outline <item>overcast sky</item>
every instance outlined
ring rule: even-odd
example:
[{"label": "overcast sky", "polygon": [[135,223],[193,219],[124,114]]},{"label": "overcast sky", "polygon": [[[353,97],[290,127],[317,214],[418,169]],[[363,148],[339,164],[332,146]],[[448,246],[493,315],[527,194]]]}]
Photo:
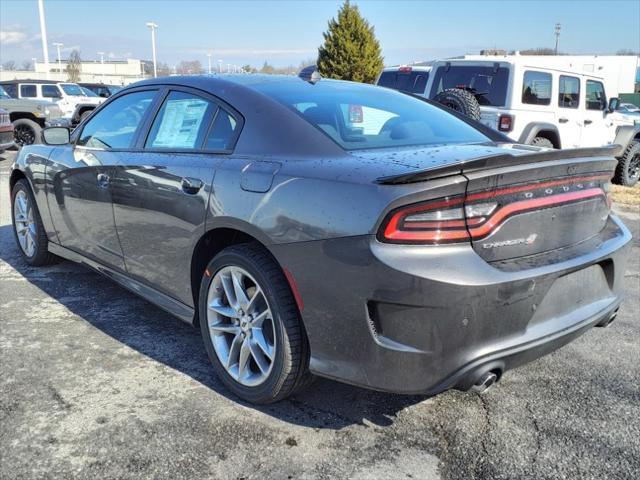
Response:
[{"label": "overcast sky", "polygon": [[[97,51],[107,52],[110,58],[121,60],[128,58],[151,59],[150,34],[144,23],[151,20],[158,24],[158,60],[174,65],[181,60],[199,60],[205,65],[207,51],[227,63],[260,65],[266,60],[280,67],[315,57],[328,21],[337,11],[342,2],[331,0],[269,1],[109,0],[45,0],[50,61],[56,60],[54,42],[64,42],[63,58],[73,49],[80,49],[83,60],[98,59]],[[572,53],[614,53],[621,49],[640,50],[640,0],[604,1],[595,0],[557,1],[549,0],[527,1],[354,1],[374,28],[381,44],[387,65],[468,53],[477,53],[483,48],[521,49],[554,46],[554,23],[561,22],[560,50]],[[37,0],[0,0],[0,64],[13,59],[19,64],[35,57],[42,61]]]}]

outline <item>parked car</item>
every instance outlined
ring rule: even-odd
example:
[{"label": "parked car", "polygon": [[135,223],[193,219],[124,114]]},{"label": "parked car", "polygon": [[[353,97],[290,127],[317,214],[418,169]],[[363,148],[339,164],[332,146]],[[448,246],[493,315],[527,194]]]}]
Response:
[{"label": "parked car", "polygon": [[[9,175],[15,238],[26,263],[38,267],[61,257],[88,265],[181,319],[199,326],[213,368],[227,387],[244,400],[261,403],[280,400],[305,385],[314,374],[374,389],[396,392],[434,394],[450,388],[484,390],[510,369],[553,351],[594,326],[607,326],[615,317],[623,297],[623,282],[630,232],[610,209],[608,183],[615,170],[617,146],[562,151],[517,145],[497,131],[433,103],[389,89],[349,82],[288,76],[217,76],[162,77],[139,82],[111,97],[71,134],[65,127],[44,129],[45,145],[22,148]],[[375,131],[349,127],[357,107],[386,112]]]},{"label": "parked car", "polygon": [[106,84],[100,83],[79,83],[80,86],[90,90],[100,97],[107,98],[121,90],[123,87],[115,85]]},{"label": "parked car", "polygon": [[11,122],[9,112],[1,108],[0,109],[0,154],[9,148],[14,147],[14,128]]},{"label": "parked car", "polygon": [[624,141],[614,181],[623,185],[633,186],[640,177],[640,124],[633,116],[616,113],[620,101],[616,98],[607,99],[604,78],[578,70],[567,60],[567,65],[547,66],[548,59],[514,55],[487,59],[456,59],[434,62],[428,79],[421,91],[410,92],[439,102],[509,136],[515,142],[551,148],[574,148],[606,146],[618,141]]},{"label": "parked car", "polygon": [[68,121],[62,118],[62,111],[55,105],[48,101],[26,100],[11,98],[0,84],[0,107],[8,112],[9,116],[14,128],[14,138],[16,146],[21,146],[41,142],[41,131],[45,126],[64,125],[68,125]]},{"label": "parked car", "polygon": [[105,100],[102,98],[86,96],[78,84],[66,82],[57,82],[42,80],[13,80],[11,81],[5,81],[0,83],[13,98],[28,99],[47,100],[56,103],[63,112],[63,116],[71,120],[74,114],[81,116],[84,112],[92,110]]},{"label": "parked car", "polygon": [[625,114],[640,115],[640,108],[633,104],[629,103],[621,103],[618,108],[617,111]]},{"label": "parked car", "polygon": [[418,94],[424,94],[431,67],[418,65],[412,66],[405,66],[386,67],[381,73],[376,82],[377,85],[402,91],[407,93]]}]

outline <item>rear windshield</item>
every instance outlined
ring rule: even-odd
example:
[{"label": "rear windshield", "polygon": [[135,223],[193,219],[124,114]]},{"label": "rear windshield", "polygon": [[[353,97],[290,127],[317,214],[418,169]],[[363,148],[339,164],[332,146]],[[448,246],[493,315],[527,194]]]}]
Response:
[{"label": "rear windshield", "polygon": [[377,84],[381,86],[406,92],[424,94],[429,73],[425,71],[401,71],[386,71],[382,72]]},{"label": "rear windshield", "polygon": [[79,85],[75,84],[60,84],[60,85],[66,94],[72,96],[83,96],[84,94]]},{"label": "rear windshield", "polygon": [[433,74],[434,78],[429,98],[433,98],[439,93],[446,89],[455,88],[466,89],[475,95],[480,105],[491,106],[504,106],[506,102],[506,98],[509,74],[509,69],[502,67],[496,68],[492,66],[451,66],[447,67],[443,66],[437,68]]},{"label": "rear windshield", "polygon": [[319,129],[346,150],[459,143],[478,143],[490,140],[473,127],[439,108],[417,98],[389,89],[354,83],[323,80],[314,85],[305,82],[280,84],[269,82],[255,86],[256,88],[292,110]]}]

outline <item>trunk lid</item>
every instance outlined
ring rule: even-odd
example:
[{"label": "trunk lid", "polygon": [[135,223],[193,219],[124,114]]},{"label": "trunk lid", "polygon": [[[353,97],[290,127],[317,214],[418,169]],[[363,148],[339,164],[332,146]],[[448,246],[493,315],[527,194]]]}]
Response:
[{"label": "trunk lid", "polygon": [[[484,259],[490,262],[529,256],[567,247],[583,241],[597,234],[604,228],[609,215],[608,184],[617,163],[614,157],[620,152],[618,146],[597,149],[551,150],[504,145],[500,152],[492,152],[487,155],[442,163],[429,169],[378,179],[381,184],[402,184],[419,182],[455,174],[463,175],[467,180],[466,192],[462,198],[447,200],[448,207],[460,209],[465,223],[459,228],[466,229],[471,246]],[[422,213],[406,217],[401,225],[417,228],[434,225],[434,218],[449,218],[442,212],[438,215]],[[456,221],[440,221],[443,229],[439,238],[461,240],[460,232],[451,233]]]}]

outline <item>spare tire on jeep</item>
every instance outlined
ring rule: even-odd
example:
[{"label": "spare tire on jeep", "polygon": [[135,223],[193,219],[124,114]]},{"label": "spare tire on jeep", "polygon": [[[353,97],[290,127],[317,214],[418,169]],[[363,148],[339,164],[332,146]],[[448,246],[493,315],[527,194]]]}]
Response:
[{"label": "spare tire on jeep", "polygon": [[465,90],[456,88],[448,89],[441,92],[434,97],[434,101],[435,101],[451,109],[475,120],[480,120],[480,107],[479,103],[473,94]]}]

